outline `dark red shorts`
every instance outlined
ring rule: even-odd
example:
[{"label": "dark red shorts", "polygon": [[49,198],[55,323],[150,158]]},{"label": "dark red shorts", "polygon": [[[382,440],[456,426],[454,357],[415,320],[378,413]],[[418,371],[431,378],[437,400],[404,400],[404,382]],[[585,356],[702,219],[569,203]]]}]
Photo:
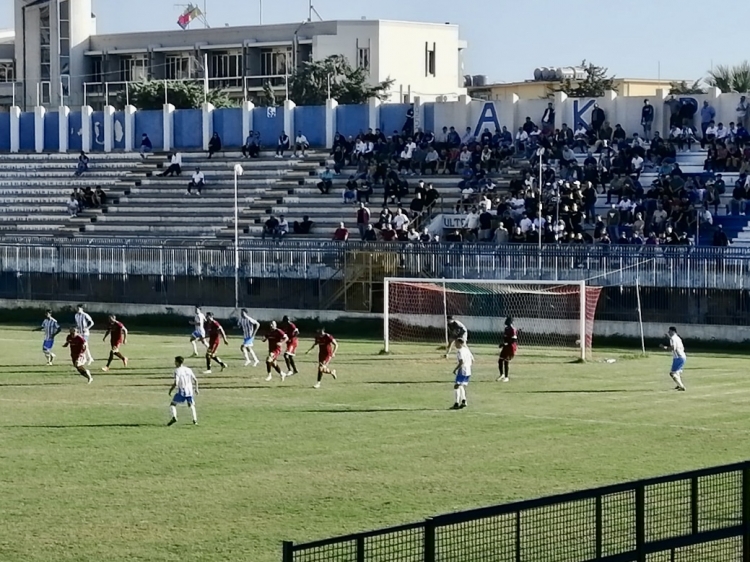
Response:
[{"label": "dark red shorts", "polygon": [[511,361],[515,357],[517,350],[517,345],[505,345],[501,350],[500,359],[504,361]]},{"label": "dark red shorts", "polygon": [[273,361],[277,360],[279,356],[281,353],[281,348],[279,347],[272,350],[269,350],[268,355],[268,360]]},{"label": "dark red shorts", "polygon": [[318,362],[323,365],[327,365],[331,360],[333,355],[326,353],[322,354],[319,354],[318,358]]},{"label": "dark red shorts", "polygon": [[209,344],[207,352],[212,355],[216,353],[218,349],[220,344],[220,340],[217,338],[218,339],[213,339],[209,340]]},{"label": "dark red shorts", "polygon": [[295,338],[293,339],[288,341],[286,345],[286,353],[294,355],[298,346],[298,340],[299,339]]}]

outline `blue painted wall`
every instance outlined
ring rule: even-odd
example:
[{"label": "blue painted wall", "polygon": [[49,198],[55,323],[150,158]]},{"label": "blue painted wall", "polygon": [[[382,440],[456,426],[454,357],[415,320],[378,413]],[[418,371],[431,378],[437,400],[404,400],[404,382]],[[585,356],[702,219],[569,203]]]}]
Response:
[{"label": "blue painted wall", "polygon": [[113,148],[116,150],[125,150],[125,117],[124,112],[115,112],[114,117],[114,131]]},{"label": "blue painted wall", "polygon": [[146,133],[150,139],[154,150],[159,150],[163,149],[163,112],[158,110],[148,110],[144,111],[139,111],[135,113],[135,126],[134,151],[140,150],[140,144],[143,133]]},{"label": "blue painted wall", "polygon": [[92,152],[104,152],[104,113],[100,111],[95,111],[92,115],[92,139],[91,148]]},{"label": "blue painted wall", "polygon": [[69,115],[68,127],[69,133],[69,137],[68,144],[70,152],[80,152],[82,149],[82,138],[81,134],[82,124],[82,116],[80,111],[76,112],[71,112]]},{"label": "blue painted wall", "polygon": [[20,118],[20,150],[30,152],[35,150],[35,116],[33,112],[22,112]]},{"label": "blue painted wall", "polygon": [[421,127],[424,132],[435,132],[434,124],[434,120],[435,108],[434,103],[430,102],[423,105],[422,107],[423,123]]},{"label": "blue painted wall", "polygon": [[295,108],[294,119],[295,129],[293,137],[297,135],[297,131],[301,131],[307,138],[311,146],[324,147],[326,140],[325,136],[326,116],[326,110],[325,106],[300,106]]},{"label": "blue painted wall", "polygon": [[59,112],[49,112],[45,115],[44,126],[44,150],[48,152],[57,152],[59,149]]},{"label": "blue painted wall", "polygon": [[[175,148],[186,149],[191,149],[202,148],[203,144],[202,133],[202,110],[194,109],[186,109],[182,110],[175,110],[173,114],[173,141]],[[135,137],[140,140],[140,133]],[[153,138],[149,132],[149,134],[153,143]]]},{"label": "blue painted wall", "polygon": [[336,109],[336,127],[337,131],[346,137],[350,136],[355,137],[361,132],[366,132],[369,127],[369,105],[339,105]]},{"label": "blue painted wall", "polygon": [[244,142],[242,135],[242,121],[243,117],[241,108],[220,108],[213,111],[213,130],[218,133],[222,141],[222,146],[225,147],[237,148],[241,147]]},{"label": "blue painted wall", "polygon": [[[253,126],[254,130],[260,133],[262,146],[267,149],[275,147],[279,136],[283,130],[284,122],[283,118],[284,112],[283,106],[275,108],[255,108],[253,111]],[[275,109],[275,117],[270,114],[269,109]]]},{"label": "blue painted wall", "polygon": [[0,151],[7,152],[10,150],[10,114],[0,112]]},{"label": "blue painted wall", "polygon": [[406,114],[411,104],[382,104],[380,107],[380,115],[379,119],[381,131],[387,136],[393,135],[394,130],[400,133],[406,121]]}]

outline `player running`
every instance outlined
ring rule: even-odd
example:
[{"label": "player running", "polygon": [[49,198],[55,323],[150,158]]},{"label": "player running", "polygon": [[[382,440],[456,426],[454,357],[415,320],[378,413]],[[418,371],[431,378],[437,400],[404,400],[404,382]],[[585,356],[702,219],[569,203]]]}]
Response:
[{"label": "player running", "polygon": [[268,343],[268,355],[266,359],[266,366],[267,374],[266,381],[271,381],[273,377],[271,371],[273,369],[278,373],[283,381],[286,379],[286,372],[282,372],[278,364],[277,360],[282,351],[282,344],[288,340],[288,337],[284,331],[278,328],[276,322],[272,321],[270,324],[270,331],[263,337],[263,341]]},{"label": "player running", "polygon": [[459,321],[455,320],[453,316],[447,316],[448,348],[446,354],[446,360],[450,357],[451,352],[453,351],[454,345],[458,339],[463,339],[465,344],[468,340],[468,331],[465,325]]},{"label": "player running", "polygon": [[47,362],[47,365],[51,366],[56,356],[52,351],[55,337],[60,333],[62,329],[56,319],[52,315],[52,310],[47,310],[45,314],[45,319],[40,326],[33,331],[42,331],[44,335],[42,350]]},{"label": "player running", "polygon": [[196,341],[200,341],[205,347],[209,347],[206,341],[206,331],[205,329],[206,317],[202,312],[200,307],[196,306],[193,320],[189,323],[195,327],[190,338],[190,342],[194,350],[193,357],[199,356]]},{"label": "player running", "polygon": [[518,333],[516,329],[513,325],[513,317],[507,317],[505,321],[505,326],[498,364],[500,374],[497,380],[503,382],[509,382],[509,365],[517,353],[518,345]]},{"label": "player running", "polygon": [[222,339],[226,345],[229,345],[225,331],[218,321],[216,321],[212,313],[206,313],[206,321],[205,326],[208,337],[208,347],[205,355],[206,361],[206,369],[203,374],[212,374],[211,365],[212,360],[221,366],[222,372],[228,365],[218,357],[217,352]]},{"label": "player running", "polygon": [[671,350],[673,355],[673,359],[670,371],[670,376],[676,384],[675,390],[682,391],[686,390],[681,378],[682,373],[686,360],[686,355],[682,338],[678,335],[676,327],[669,327],[667,335],[669,339],[669,344],[660,346],[666,350]]},{"label": "player running", "polygon": [[320,388],[322,378],[324,374],[330,374],[334,380],[337,378],[336,371],[329,368],[329,362],[334,358],[338,348],[338,343],[333,336],[325,332],[325,329],[321,327],[317,331],[316,337],[312,347],[305,353],[308,354],[314,349],[316,345],[319,346],[318,359],[317,381],[313,388]]},{"label": "player running", "polygon": [[77,329],[73,327],[70,330],[63,347],[69,347],[71,355],[72,363],[80,375],[87,379],[89,384],[94,380],[89,370],[86,369],[86,355],[87,343],[83,336],[79,334]]},{"label": "player running", "polygon": [[246,309],[242,309],[239,321],[239,326],[243,331],[243,342],[240,347],[240,350],[245,358],[245,367],[253,363],[252,366],[255,367],[260,363],[253,349],[254,340],[255,336],[260,328],[260,323],[251,317]]},{"label": "player running", "polygon": [[[76,308],[75,321],[78,333],[82,336],[85,341],[88,342],[91,328],[93,328],[94,324],[93,320],[89,314],[84,311],[84,307],[82,304],[78,304]],[[94,361],[89,348],[87,344],[85,351],[87,361],[90,366]]]},{"label": "player running", "polygon": [[128,331],[122,322],[118,321],[115,315],[109,315],[109,324],[102,341],[106,340],[107,336],[110,336],[110,342],[111,348],[106,366],[101,368],[103,372],[108,372],[114,357],[118,357],[123,363],[124,367],[128,367],[128,358],[120,353],[120,346],[127,344],[127,339]]},{"label": "player running", "polygon": [[454,386],[455,396],[455,402],[452,409],[462,409],[467,407],[466,388],[469,384],[471,373],[471,369],[474,358],[465,341],[461,338],[457,338],[455,342],[457,351],[456,354],[457,364],[453,371],[455,378]]},{"label": "player running", "polygon": [[289,317],[285,315],[282,319],[281,327],[287,336],[286,346],[286,350],[284,353],[284,358],[287,369],[286,377],[298,374],[294,358],[298,344],[299,331],[295,324],[290,321]]},{"label": "player running", "polygon": [[171,398],[170,408],[171,418],[167,425],[170,426],[177,422],[177,410],[176,406],[183,403],[187,404],[191,411],[193,424],[197,425],[197,416],[194,399],[194,394],[198,394],[198,382],[192,370],[184,365],[184,358],[178,355],[175,359],[174,381],[168,393],[172,397],[172,392],[177,388],[177,393]]}]

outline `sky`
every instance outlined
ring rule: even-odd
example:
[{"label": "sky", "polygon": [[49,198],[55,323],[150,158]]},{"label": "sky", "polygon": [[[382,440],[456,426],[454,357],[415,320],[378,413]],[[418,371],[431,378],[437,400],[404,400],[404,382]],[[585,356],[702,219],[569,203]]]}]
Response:
[{"label": "sky", "polygon": [[[534,68],[542,66],[575,66],[584,59],[609,69],[610,74],[621,77],[695,80],[704,77],[713,64],[738,64],[745,58],[738,42],[741,31],[732,32],[733,27],[750,20],[750,2],[739,0],[714,0],[708,4],[697,0],[585,0],[581,2],[565,2],[557,0],[326,0],[313,0],[315,8],[324,19],[388,19],[459,23],[462,38],[468,42],[465,73],[487,75],[492,82],[511,82],[533,78]],[[175,29],[183,0],[93,0],[100,33]],[[209,23],[213,27],[258,24],[260,0],[206,0]],[[263,23],[287,23],[306,19],[308,0],[263,0]],[[12,27],[12,0],[0,0],[0,29]],[[715,40],[705,38],[705,25],[721,31]],[[204,0],[195,0],[201,7]]]}]

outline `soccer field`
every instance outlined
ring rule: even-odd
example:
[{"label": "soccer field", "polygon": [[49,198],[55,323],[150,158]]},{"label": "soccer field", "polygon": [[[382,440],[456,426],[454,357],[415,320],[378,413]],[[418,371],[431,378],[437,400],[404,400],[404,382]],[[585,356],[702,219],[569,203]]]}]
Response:
[{"label": "soccer field", "polygon": [[[61,334],[56,345],[57,366],[44,367],[40,334],[6,327],[0,330],[0,560],[7,562],[227,561],[280,562],[282,539],[302,541],[422,519],[429,515],[746,459],[750,425],[746,361],[741,355],[690,353],[684,377],[689,392],[676,393],[667,373],[672,357],[655,351],[646,359],[634,359],[632,352],[597,350],[597,358],[617,358],[616,363],[571,364],[553,356],[534,359],[520,350],[508,384],[498,383],[495,350],[478,347],[466,411],[451,411],[453,360],[447,362],[435,348],[396,345],[392,356],[379,356],[382,343],[340,340],[337,382],[325,377],[322,388],[314,391],[315,352],[299,361],[302,373],[285,381],[264,382],[265,370],[242,367],[237,333],[230,333],[230,346],[219,353],[231,366],[226,372],[202,376],[202,359],[188,359],[202,383],[197,405],[200,425],[191,426],[188,408],[179,407],[179,424],[166,428],[173,357],[191,352],[186,336],[147,335],[133,330],[123,351],[132,359],[127,371],[117,362],[109,374],[100,371],[107,348],[100,331],[93,334],[94,382],[90,385],[73,371]],[[299,348],[306,350],[312,341],[304,338]]]}]

